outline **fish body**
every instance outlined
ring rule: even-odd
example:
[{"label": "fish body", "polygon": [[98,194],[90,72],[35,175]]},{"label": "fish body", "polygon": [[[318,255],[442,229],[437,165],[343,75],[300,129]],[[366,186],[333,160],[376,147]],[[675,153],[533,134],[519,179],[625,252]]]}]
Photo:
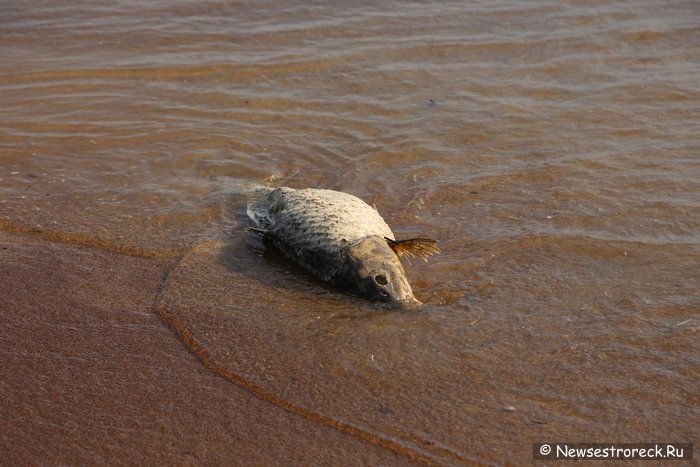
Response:
[{"label": "fish body", "polygon": [[434,240],[426,239],[396,240],[392,231],[376,209],[351,194],[325,189],[295,189],[283,187],[259,192],[257,198],[248,205],[248,214],[255,226],[252,230],[262,233],[267,236],[282,253],[321,279],[369,298],[390,302],[417,302],[398,256],[405,254],[424,257],[437,251]]}]

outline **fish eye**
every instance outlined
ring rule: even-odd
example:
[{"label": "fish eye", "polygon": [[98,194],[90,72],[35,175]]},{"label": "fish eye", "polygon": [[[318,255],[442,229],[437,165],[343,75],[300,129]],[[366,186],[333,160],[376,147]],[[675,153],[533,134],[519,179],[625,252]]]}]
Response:
[{"label": "fish eye", "polygon": [[382,286],[387,285],[388,282],[386,276],[382,274],[378,274],[374,276],[374,279],[377,284]]}]

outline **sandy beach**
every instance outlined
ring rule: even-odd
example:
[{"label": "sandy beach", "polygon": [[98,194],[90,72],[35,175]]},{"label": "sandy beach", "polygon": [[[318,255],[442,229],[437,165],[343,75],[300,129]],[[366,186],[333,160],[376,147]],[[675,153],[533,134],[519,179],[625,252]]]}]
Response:
[{"label": "sandy beach", "polygon": [[37,234],[2,234],[0,241],[3,269],[0,291],[3,301],[0,341],[4,354],[0,368],[4,399],[0,440],[3,465],[35,464],[76,465],[85,462],[120,464],[211,464],[288,462],[296,464],[395,465],[412,464],[411,459],[276,407],[224,378],[212,373],[184,344],[153,310],[161,285],[177,258],[151,259],[115,253],[102,248],[50,241]]}]

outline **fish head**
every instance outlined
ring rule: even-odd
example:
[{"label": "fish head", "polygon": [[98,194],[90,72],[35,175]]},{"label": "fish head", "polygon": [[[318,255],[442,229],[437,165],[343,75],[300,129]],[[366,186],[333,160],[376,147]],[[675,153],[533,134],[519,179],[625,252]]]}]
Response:
[{"label": "fish head", "polygon": [[370,299],[399,304],[416,304],[420,303],[414,296],[402,265],[397,255],[387,243],[386,239],[380,236],[369,236],[359,242],[348,247],[346,265],[341,272],[342,276],[341,281],[361,295]]}]

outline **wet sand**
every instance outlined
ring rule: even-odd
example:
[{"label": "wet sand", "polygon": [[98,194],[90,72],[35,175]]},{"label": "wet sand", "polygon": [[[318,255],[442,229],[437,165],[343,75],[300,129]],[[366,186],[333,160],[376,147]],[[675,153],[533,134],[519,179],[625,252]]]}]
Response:
[{"label": "wet sand", "polygon": [[36,235],[0,234],[0,252],[3,273],[0,288],[3,299],[0,333],[0,376],[3,405],[0,420],[0,457],[4,465],[52,464],[57,465],[78,465],[87,463],[130,464],[213,464],[272,463],[356,465],[378,464],[411,465],[411,458],[281,409],[213,372],[203,364],[153,310],[167,274],[177,262],[176,258],[155,259],[124,255],[89,246],[53,242]]},{"label": "wet sand", "polygon": [[[87,462],[110,463],[279,464],[386,465],[479,463],[488,458],[520,463],[531,455],[529,440],[560,440],[562,433],[600,441],[635,442],[641,436],[652,440],[661,429],[679,439],[693,439],[695,421],[686,409],[696,406],[695,368],[682,366],[657,368],[666,348],[694,348],[693,330],[661,329],[653,344],[628,336],[635,352],[615,352],[617,337],[581,338],[572,333],[554,340],[533,335],[537,322],[517,326],[475,321],[471,348],[488,347],[478,361],[468,356],[448,374],[435,375],[442,349],[457,337],[441,324],[440,310],[403,316],[401,328],[396,328],[396,315],[358,309],[327,323],[306,308],[276,310],[276,303],[296,287],[284,283],[256,300],[276,329],[258,329],[254,315],[222,313],[222,302],[207,302],[210,291],[230,288],[230,301],[240,308],[241,287],[258,287],[262,272],[231,257],[236,246],[209,242],[177,256],[151,257],[29,233],[2,233],[0,247],[3,269],[0,291],[4,299],[0,337],[3,408],[0,444],[7,465],[30,463],[81,464]],[[516,388],[536,384],[542,394],[526,406]],[[670,307],[663,312],[677,320],[693,310]],[[232,285],[227,283],[226,268],[246,273]],[[349,325],[361,342],[338,341]],[[634,316],[610,325],[619,330],[635,326]],[[593,436],[586,421],[592,413],[601,422]],[[230,339],[225,353],[212,353],[219,339]],[[648,423],[651,408],[666,414],[653,425]],[[431,425],[438,421],[451,427],[452,441],[439,434],[445,427]],[[404,427],[420,428],[422,435],[413,439]],[[282,267],[281,258],[274,257],[263,267]],[[653,397],[658,408],[637,405]],[[648,368],[644,377],[635,370],[641,364]],[[408,351],[414,356],[411,364],[401,355]],[[443,334],[425,336],[426,327]],[[303,284],[304,276],[284,279]],[[338,300],[334,294],[312,300]],[[370,426],[385,426],[381,431],[366,429]]]}]

